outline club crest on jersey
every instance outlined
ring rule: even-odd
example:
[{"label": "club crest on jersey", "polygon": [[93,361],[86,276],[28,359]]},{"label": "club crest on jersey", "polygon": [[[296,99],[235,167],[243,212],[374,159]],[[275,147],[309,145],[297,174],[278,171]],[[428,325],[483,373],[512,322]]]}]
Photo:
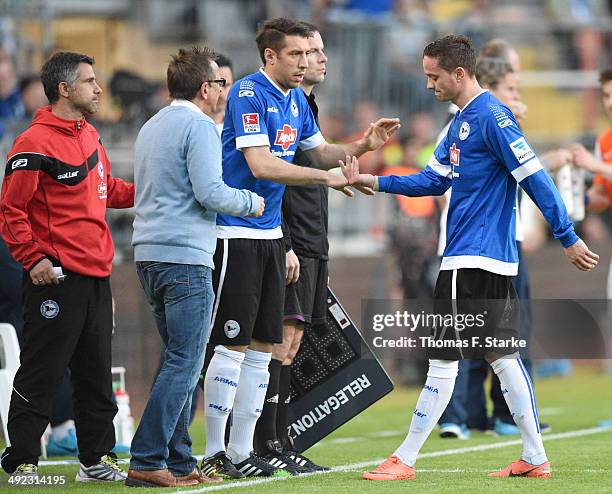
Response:
[{"label": "club crest on jersey", "polygon": [[60,310],[59,305],[56,301],[52,300],[45,300],[40,307],[40,312],[43,317],[47,319],[53,319],[58,315]]},{"label": "club crest on jersey", "polygon": [[460,158],[460,149],[456,147],[455,143],[453,143],[449,150],[450,158],[450,163],[454,166],[459,166]]},{"label": "club crest on jersey", "polygon": [[470,131],[470,126],[468,122],[463,122],[460,128],[459,135],[459,139],[463,141],[464,140],[466,140],[469,135]]},{"label": "club crest on jersey", "polygon": [[234,320],[229,320],[225,322],[224,327],[224,331],[227,337],[231,339],[237,337],[240,332],[241,328],[238,322]]},{"label": "club crest on jersey", "polygon": [[260,133],[259,114],[257,113],[249,113],[247,114],[242,114],[243,126],[245,133]]},{"label": "club crest on jersey", "polygon": [[294,117],[298,117],[298,107],[296,103],[292,99],[291,106],[291,111]]},{"label": "club crest on jersey", "polygon": [[274,144],[282,147],[282,149],[286,151],[296,142],[297,134],[297,128],[292,128],[289,124],[284,124],[282,130],[277,130],[276,134],[276,138]]}]

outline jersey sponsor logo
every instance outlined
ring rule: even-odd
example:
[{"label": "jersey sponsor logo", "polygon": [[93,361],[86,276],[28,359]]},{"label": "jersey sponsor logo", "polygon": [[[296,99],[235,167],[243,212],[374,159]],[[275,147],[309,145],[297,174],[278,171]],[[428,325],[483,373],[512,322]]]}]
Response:
[{"label": "jersey sponsor logo", "polygon": [[418,409],[414,409],[416,410],[412,413],[418,417],[423,418],[427,416],[428,415],[422,412],[418,411]]},{"label": "jersey sponsor logo", "polygon": [[509,127],[509,126],[513,125],[512,119],[508,118],[498,123],[498,126],[501,128]]},{"label": "jersey sponsor logo", "polygon": [[28,159],[27,158],[23,158],[21,159],[15,160],[12,165],[11,169],[14,170],[17,168],[24,167],[26,167],[28,163]]},{"label": "jersey sponsor logo", "polygon": [[59,304],[53,300],[45,300],[40,307],[40,312],[43,317],[47,319],[51,319],[55,318],[59,314],[60,310]]},{"label": "jersey sponsor logo", "polygon": [[292,99],[291,106],[291,111],[294,117],[298,117],[298,107],[296,103]]},{"label": "jersey sponsor logo", "polygon": [[100,160],[97,164],[97,169],[99,177],[103,180],[104,178],[104,169],[103,165],[101,161]]},{"label": "jersey sponsor logo", "polygon": [[240,332],[241,328],[238,322],[234,320],[229,320],[225,322],[224,327],[224,331],[227,337],[231,339],[235,338]]},{"label": "jersey sponsor logo", "polygon": [[470,131],[470,126],[468,122],[463,122],[460,128],[459,135],[459,139],[463,141],[464,140],[466,140],[469,135]]},{"label": "jersey sponsor logo", "polygon": [[247,114],[242,114],[243,126],[245,133],[260,133],[259,114],[257,113],[249,113]]},{"label": "jersey sponsor logo", "polygon": [[267,112],[273,113],[277,113],[279,112],[278,108],[277,108],[273,106],[267,108]]},{"label": "jersey sponsor logo", "polygon": [[67,179],[76,177],[78,175],[79,171],[78,170],[76,171],[68,172],[58,175],[57,178],[59,180]]},{"label": "jersey sponsor logo", "polygon": [[524,137],[520,137],[520,138],[510,143],[510,147],[513,153],[520,164],[524,163],[536,155],[529,146],[526,141]]},{"label": "jersey sponsor logo", "polygon": [[250,90],[239,90],[238,97],[252,97],[255,95],[254,91]]},{"label": "jersey sponsor logo", "polygon": [[274,144],[282,147],[283,150],[287,150],[296,142],[297,134],[297,128],[292,128],[289,124],[284,124],[282,130],[277,130],[276,134],[276,138]]}]

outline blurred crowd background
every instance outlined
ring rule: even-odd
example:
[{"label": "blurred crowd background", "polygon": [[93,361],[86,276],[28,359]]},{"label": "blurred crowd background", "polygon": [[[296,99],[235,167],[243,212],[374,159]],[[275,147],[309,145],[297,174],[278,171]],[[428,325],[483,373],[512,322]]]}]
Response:
[{"label": "blurred crowd background", "polygon": [[[38,75],[42,62],[55,50],[72,50],[95,56],[95,72],[104,91],[100,112],[93,119],[110,157],[114,175],[133,179],[133,143],[142,124],[168,102],[164,75],[170,55],[180,46],[205,44],[233,60],[235,80],[260,66],[254,39],[257,26],[262,20],[283,15],[308,20],[320,26],[329,59],[326,82],[316,88],[322,130],[328,141],[349,141],[360,135],[379,115],[402,118],[401,134],[379,152],[368,154],[361,161],[362,169],[373,173],[410,172],[423,168],[433,149],[436,136],[448,118],[448,105],[437,102],[426,88],[421,66],[423,46],[446,33],[469,34],[478,49],[489,39],[503,37],[517,49],[521,59],[521,95],[528,109],[523,131],[539,153],[577,140],[592,150],[596,135],[611,124],[603,113],[597,79],[599,69],[612,66],[612,0],[84,0],[0,0],[0,157],[3,163],[16,135],[25,129],[37,107],[47,104]],[[433,282],[438,268],[437,244],[440,207],[433,197],[406,204],[390,196],[350,199],[330,193],[331,284],[359,326],[363,298],[397,298],[421,295],[415,292]],[[116,246],[113,288],[117,306],[114,363],[128,366],[128,384],[138,417],[159,360],[160,344],[132,263],[132,214],[129,209],[107,213]],[[567,263],[557,243],[552,241],[541,221],[532,219],[524,244],[535,298],[606,298],[607,267],[612,253],[610,212],[588,216],[577,226],[587,243],[602,256],[599,268],[589,275],[579,274]],[[390,358],[390,372],[409,382]]]}]

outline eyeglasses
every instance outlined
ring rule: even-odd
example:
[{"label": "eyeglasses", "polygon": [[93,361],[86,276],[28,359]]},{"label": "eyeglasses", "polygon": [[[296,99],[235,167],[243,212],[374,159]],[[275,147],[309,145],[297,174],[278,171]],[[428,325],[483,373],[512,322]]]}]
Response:
[{"label": "eyeglasses", "polygon": [[217,83],[220,87],[224,87],[226,84],[226,79],[222,78],[221,79],[209,80],[208,80],[204,82],[213,83]]}]

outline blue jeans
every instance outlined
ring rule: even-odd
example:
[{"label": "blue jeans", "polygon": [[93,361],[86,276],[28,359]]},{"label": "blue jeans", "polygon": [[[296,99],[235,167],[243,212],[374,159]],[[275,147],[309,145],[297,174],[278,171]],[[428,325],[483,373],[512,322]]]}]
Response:
[{"label": "blue jeans", "polygon": [[204,361],[205,347],[209,337],[213,302],[212,273],[211,268],[203,266],[154,262],[137,262],[137,272],[148,301],[152,309],[157,328],[165,346],[161,368],[157,376],[141,420],[132,442],[130,468],[136,470],[159,470],[167,468],[176,476],[190,475],[197,463],[191,449],[192,442],[188,430],[192,396]]}]

